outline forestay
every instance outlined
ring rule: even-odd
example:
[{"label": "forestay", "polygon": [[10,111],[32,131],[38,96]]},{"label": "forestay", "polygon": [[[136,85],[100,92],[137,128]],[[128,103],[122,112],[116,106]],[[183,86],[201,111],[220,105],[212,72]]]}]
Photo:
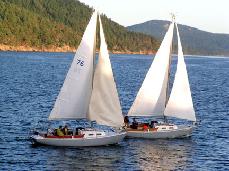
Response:
[{"label": "forestay", "polygon": [[130,109],[128,115],[131,116],[163,116],[166,100],[166,95],[168,79],[168,75],[170,59],[172,42],[173,35],[174,23],[171,23],[171,24],[166,34],[158,51],[150,68],[140,89],[133,104]]},{"label": "forestay", "polygon": [[169,100],[166,106],[165,113],[163,113],[167,116],[171,116],[183,119],[191,120],[192,121],[196,121],[195,112],[193,106],[193,104],[191,94],[189,83],[188,76],[184,59],[181,43],[178,28],[176,23],[178,43],[178,58],[177,69],[174,80],[173,86]]},{"label": "forestay", "polygon": [[96,122],[100,124],[105,125],[116,127],[118,127],[122,126],[123,120],[123,118],[121,108],[117,91],[116,86],[113,75],[111,65],[109,58],[109,54],[107,48],[107,44],[106,44],[102,25],[100,17],[99,16],[100,28],[100,40],[101,42],[100,47],[100,51],[97,65],[95,71],[93,83],[93,89],[90,103],[89,110],[88,119],[91,120],[96,120]]},{"label": "forestay", "polygon": [[87,26],[80,44],[77,50],[74,58],[70,68],[68,72],[63,85],[58,96],[54,106],[49,117],[50,120],[58,120],[71,119],[86,118],[92,90],[93,63],[93,60],[95,52],[96,32],[97,16],[97,12],[94,12],[88,25]]}]

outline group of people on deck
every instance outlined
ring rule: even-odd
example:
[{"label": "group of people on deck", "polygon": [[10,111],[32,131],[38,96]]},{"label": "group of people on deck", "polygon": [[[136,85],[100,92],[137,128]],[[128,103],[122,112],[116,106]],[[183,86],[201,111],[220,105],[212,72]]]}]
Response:
[{"label": "group of people on deck", "polygon": [[49,128],[47,132],[47,135],[52,136],[61,136],[59,137],[66,136],[72,136],[81,135],[80,130],[82,130],[85,128],[81,127],[77,127],[74,129],[68,128],[68,127],[66,124],[63,128],[63,126],[59,126],[59,128],[53,129]]},{"label": "group of people on deck", "polygon": [[[133,118],[131,125],[129,119],[129,118],[130,117],[126,116],[124,118],[125,127],[128,128],[135,129],[139,129],[139,128],[144,130],[148,130],[150,128],[155,128],[155,127],[158,122],[156,121],[151,121],[149,125],[149,123],[138,123],[136,119],[137,118]],[[48,135],[60,136],[64,136],[71,135],[73,133],[70,129],[70,132],[67,125],[63,126],[65,127],[59,126],[60,127],[54,130],[54,131],[50,129],[48,131]],[[78,129],[80,128],[76,128],[76,135],[78,135]]]},{"label": "group of people on deck", "polygon": [[51,135],[60,136],[64,136],[69,135],[69,131],[67,125],[63,126],[65,127],[59,126],[60,127],[54,130],[54,131],[50,129],[48,130],[48,134]]},{"label": "group of people on deck", "polygon": [[136,120],[136,118],[133,118],[132,124],[130,126],[130,122],[128,116],[125,116],[124,119],[125,126],[126,128],[130,128],[134,129],[143,128],[143,130],[146,130],[150,128],[155,128],[155,127],[158,122],[156,121],[151,121],[149,125],[149,123],[138,123]]}]

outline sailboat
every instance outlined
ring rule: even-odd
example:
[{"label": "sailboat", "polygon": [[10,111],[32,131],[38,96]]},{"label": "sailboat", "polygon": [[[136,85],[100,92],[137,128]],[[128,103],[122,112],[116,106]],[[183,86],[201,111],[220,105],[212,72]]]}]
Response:
[{"label": "sailboat", "polygon": [[[158,138],[172,138],[187,137],[191,135],[194,125],[176,125],[168,122],[167,117],[173,117],[193,121],[193,123],[196,122],[196,118],[192,100],[189,82],[180,39],[178,27],[174,17],[165,36],[149,70],[137,95],[135,100],[132,105],[129,111],[127,116],[138,117],[160,117],[164,118],[164,121],[160,123],[157,121],[151,121],[151,123],[140,124],[134,129],[130,127],[127,128],[127,137],[136,137],[157,139]],[[178,56],[177,69],[175,75],[173,86],[169,97],[169,85],[172,47],[172,43],[174,30],[174,24],[176,28],[178,44]]]},{"label": "sailboat", "polygon": [[[49,120],[58,120],[65,121],[70,120],[87,119],[90,121],[95,121],[100,125],[105,125],[114,128],[112,132],[104,129],[87,128],[77,128],[72,131],[71,135],[58,136],[53,134],[36,132],[31,138],[33,142],[46,145],[59,146],[99,146],[119,143],[126,135],[126,131],[118,129],[123,126],[123,117],[119,99],[114,79],[104,34],[100,15],[95,11],[92,16],[88,25],[87,26],[80,44],[77,50],[70,68],[68,72],[63,85],[57,98],[54,106],[49,116]],[[97,64],[95,63],[96,32],[97,19],[99,15],[100,35],[100,50]]]}]

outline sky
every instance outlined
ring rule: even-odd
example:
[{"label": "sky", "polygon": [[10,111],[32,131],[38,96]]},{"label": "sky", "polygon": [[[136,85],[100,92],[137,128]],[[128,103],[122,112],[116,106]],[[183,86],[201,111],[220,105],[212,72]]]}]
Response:
[{"label": "sky", "polygon": [[170,13],[174,13],[176,16],[176,20],[178,23],[198,28],[198,29],[210,32],[217,33],[225,33],[229,34],[229,0],[79,0],[86,4],[99,10],[100,13],[104,13],[107,17],[120,24],[124,26],[129,26],[135,24],[142,23],[149,20],[171,20]]}]

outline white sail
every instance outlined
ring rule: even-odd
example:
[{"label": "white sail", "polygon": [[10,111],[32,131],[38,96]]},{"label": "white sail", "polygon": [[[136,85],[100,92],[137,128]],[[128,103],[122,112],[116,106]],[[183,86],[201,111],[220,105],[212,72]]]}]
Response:
[{"label": "white sail", "polygon": [[111,65],[109,58],[109,54],[107,48],[107,44],[106,44],[102,25],[100,17],[99,16],[100,28],[100,50],[98,62],[95,71],[93,85],[93,89],[90,103],[89,110],[88,119],[91,120],[95,120],[99,124],[111,126],[115,127],[119,127],[123,125],[123,118],[121,108],[117,91],[116,86],[113,75]]},{"label": "white sail", "polygon": [[51,112],[49,118],[51,120],[64,120],[69,119],[86,118],[86,113],[87,115],[91,95],[92,89],[93,65],[95,51],[94,46],[95,48],[96,29],[97,19],[97,12],[94,12],[88,25],[87,26],[80,44],[77,50],[74,58],[70,68],[65,79],[64,83],[56,100],[54,107]]},{"label": "white sail", "polygon": [[170,59],[171,48],[173,35],[174,23],[171,23],[171,24],[164,38],[158,51],[150,68],[140,89],[133,104],[130,109],[128,115],[131,116],[163,116],[166,100],[166,95],[168,80],[168,74]]},{"label": "white sail", "polygon": [[176,23],[177,32],[178,44],[178,58],[177,69],[174,80],[173,88],[172,88],[170,97],[168,102],[166,106],[165,113],[163,113],[167,116],[171,116],[183,119],[191,120],[192,121],[196,121],[195,112],[193,106],[193,104],[191,94],[189,83],[188,76],[185,63],[181,44],[180,39],[178,28]]}]

